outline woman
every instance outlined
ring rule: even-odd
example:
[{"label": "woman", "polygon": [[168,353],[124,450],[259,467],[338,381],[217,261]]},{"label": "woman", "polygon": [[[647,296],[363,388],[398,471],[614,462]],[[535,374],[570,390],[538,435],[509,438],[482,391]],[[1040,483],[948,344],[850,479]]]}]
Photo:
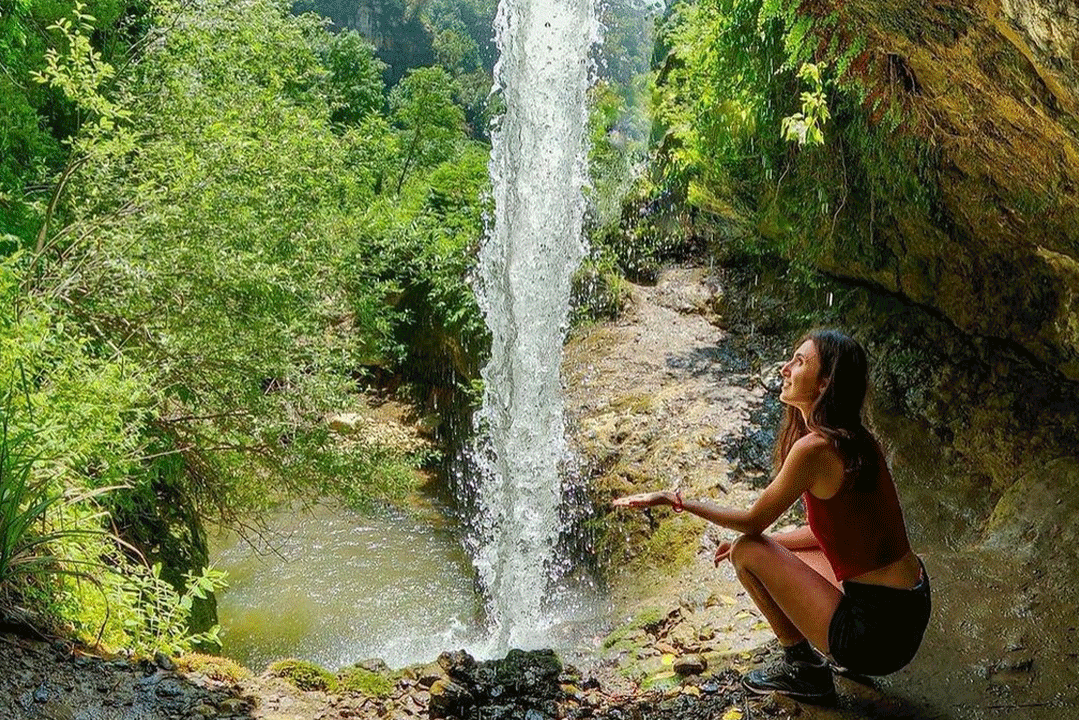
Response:
[{"label": "woman", "polygon": [[[707,501],[684,499],[679,492],[664,491],[623,497],[613,501],[619,507],[672,506],[677,513],[684,510],[742,534],[734,543],[721,543],[715,555],[716,564],[729,557],[739,579],[769,623],[784,650],[784,660],[772,669],[751,671],[742,679],[746,690],[760,694],[778,692],[804,701],[827,702],[835,697],[830,665],[814,648],[851,672],[870,675],[888,674],[908,664],[920,644],[930,613],[929,581],[922,563],[910,548],[894,484],[879,445],[862,423],[861,412],[868,384],[865,352],[857,342],[836,330],[810,332],[783,368],[780,400],[787,406],[775,449],[776,476],[749,510],[721,507]],[[763,534],[800,496],[804,501],[809,526],[777,535]]]}]

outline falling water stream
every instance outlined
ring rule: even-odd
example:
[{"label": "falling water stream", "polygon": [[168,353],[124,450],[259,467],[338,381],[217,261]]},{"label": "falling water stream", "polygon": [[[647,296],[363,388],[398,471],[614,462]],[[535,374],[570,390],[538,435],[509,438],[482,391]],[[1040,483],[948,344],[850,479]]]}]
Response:
[{"label": "falling water stream", "polygon": [[495,130],[490,165],[495,213],[479,258],[477,296],[492,336],[491,358],[482,373],[485,389],[482,409],[477,413],[476,494],[479,512],[472,524],[470,542],[481,582],[486,590],[495,652],[514,646],[542,646],[550,619],[545,617],[544,600],[555,565],[563,482],[559,467],[566,459],[560,365],[568,315],[571,277],[586,252],[581,232],[584,204],[582,190],[587,178],[586,140],[589,52],[598,32],[592,0],[502,0],[495,25],[501,57],[495,68],[495,85],[506,107]]}]

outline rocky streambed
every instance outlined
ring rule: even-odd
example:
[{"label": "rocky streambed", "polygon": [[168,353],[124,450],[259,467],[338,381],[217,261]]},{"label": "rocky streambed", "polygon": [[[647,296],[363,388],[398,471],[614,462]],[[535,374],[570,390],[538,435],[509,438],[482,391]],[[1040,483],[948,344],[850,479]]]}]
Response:
[{"label": "rocky streambed", "polygon": [[[452,648],[430,663],[392,671],[376,659],[334,672],[298,662],[276,664],[258,674],[223,659],[199,655],[138,660],[99,657],[59,641],[0,634],[0,718],[197,720],[210,717],[279,720],[358,718],[452,718],[546,720],[557,718],[672,718],[730,720],[753,718],[1032,718],[1072,717],[1079,706],[1077,595],[1068,579],[1075,573],[1036,561],[1015,563],[1007,547],[983,547],[932,534],[940,504],[956,501],[917,485],[927,461],[909,456],[909,443],[892,449],[893,466],[918,466],[918,473],[896,472],[917,547],[933,579],[935,611],[921,652],[908,668],[881,680],[838,678],[839,706],[823,709],[784,700],[745,697],[738,684],[739,673],[776,655],[767,626],[739,587],[729,564],[712,567],[712,550],[727,533],[664,509],[607,516],[590,543],[608,573],[613,616],[608,624],[577,628],[572,650],[513,654],[482,663]],[[602,514],[609,498],[631,491],[670,488],[736,505],[750,503],[767,477],[777,367],[791,338],[766,334],[728,315],[743,301],[733,280],[701,269],[672,269],[652,287],[629,286],[626,310],[618,320],[577,330],[566,345],[567,411],[587,484]],[[779,524],[799,522],[796,509]]]}]

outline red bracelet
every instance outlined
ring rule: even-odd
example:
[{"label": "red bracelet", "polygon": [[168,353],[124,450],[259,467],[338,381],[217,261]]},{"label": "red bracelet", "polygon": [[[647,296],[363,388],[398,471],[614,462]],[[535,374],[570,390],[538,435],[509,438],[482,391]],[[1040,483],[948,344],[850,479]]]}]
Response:
[{"label": "red bracelet", "polygon": [[679,513],[683,512],[684,509],[683,502],[680,491],[676,491],[675,496],[676,501],[672,506],[674,512]]}]

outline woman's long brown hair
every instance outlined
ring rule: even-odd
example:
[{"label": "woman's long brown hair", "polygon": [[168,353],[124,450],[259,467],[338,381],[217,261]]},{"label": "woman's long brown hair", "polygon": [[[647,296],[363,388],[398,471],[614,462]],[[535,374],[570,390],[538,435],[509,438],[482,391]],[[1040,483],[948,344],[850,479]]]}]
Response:
[{"label": "woman's long brown hair", "polygon": [[845,482],[851,481],[856,490],[872,490],[879,473],[880,457],[876,442],[862,421],[862,410],[868,387],[868,366],[865,352],[859,343],[838,330],[824,329],[810,332],[799,341],[798,346],[808,339],[812,341],[819,357],[821,378],[827,383],[810,411],[808,425],[798,408],[786,406],[774,450],[774,466],[777,473],[797,440],[810,432],[815,432],[827,438],[836,449],[844,463]]}]

